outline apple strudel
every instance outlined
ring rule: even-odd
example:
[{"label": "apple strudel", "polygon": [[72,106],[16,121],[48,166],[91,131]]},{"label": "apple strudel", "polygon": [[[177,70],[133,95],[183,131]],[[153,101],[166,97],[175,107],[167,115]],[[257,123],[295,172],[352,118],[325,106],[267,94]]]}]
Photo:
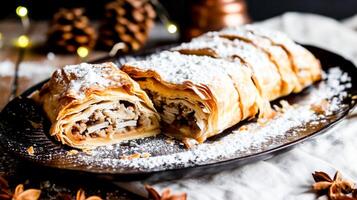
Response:
[{"label": "apple strudel", "polygon": [[98,146],[116,143],[120,141],[151,136],[158,134],[160,130],[159,125],[159,117],[151,101],[145,92],[141,90],[138,84],[134,81],[125,73],[118,69],[113,63],[93,64],[83,63],[79,65],[70,65],[55,71],[50,80],[39,91],[32,95],[35,100],[40,103],[51,122],[50,134],[63,143],[73,147],[84,149],[89,149]]}]

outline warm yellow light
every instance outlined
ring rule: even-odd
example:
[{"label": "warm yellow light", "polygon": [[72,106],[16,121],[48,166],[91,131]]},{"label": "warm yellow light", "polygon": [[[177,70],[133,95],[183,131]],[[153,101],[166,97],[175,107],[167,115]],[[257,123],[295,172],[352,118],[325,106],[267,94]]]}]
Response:
[{"label": "warm yellow light", "polygon": [[167,31],[172,34],[177,32],[177,26],[175,24],[169,23],[166,28],[167,28]]},{"label": "warm yellow light", "polygon": [[88,48],[84,47],[80,47],[77,49],[77,53],[79,57],[84,58],[88,56],[89,52]]},{"label": "warm yellow light", "polygon": [[18,6],[16,9],[16,14],[21,17],[25,17],[28,13],[28,12],[27,8],[22,6]]},{"label": "warm yellow light", "polygon": [[3,36],[1,32],[0,33],[0,40],[4,39],[3,38]]},{"label": "warm yellow light", "polygon": [[16,42],[16,45],[21,48],[25,48],[29,46],[30,42],[29,38],[27,37],[29,36],[24,35],[20,35],[22,36],[19,36]]}]

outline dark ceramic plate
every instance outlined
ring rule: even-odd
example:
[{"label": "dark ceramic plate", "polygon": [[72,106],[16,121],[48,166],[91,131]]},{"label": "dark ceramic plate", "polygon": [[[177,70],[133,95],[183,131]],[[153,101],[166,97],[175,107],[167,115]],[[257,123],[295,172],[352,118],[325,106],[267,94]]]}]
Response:
[{"label": "dark ceramic plate", "polygon": [[[340,56],[325,50],[310,46],[305,46],[319,58],[326,73],[323,80],[306,89],[301,93],[282,98],[295,106],[284,107],[284,111],[273,120],[265,124],[254,122],[243,122],[231,128],[218,136],[211,138],[203,144],[187,150],[179,142],[171,140],[163,136],[136,140],[106,147],[101,147],[89,152],[80,152],[76,154],[69,154],[70,148],[55,141],[48,133],[50,124],[39,107],[31,100],[26,97],[40,87],[43,83],[34,86],[8,104],[0,114],[0,144],[15,156],[38,166],[44,166],[51,170],[58,170],[77,173],[81,172],[85,174],[104,176],[111,179],[130,180],[149,178],[153,180],[196,176],[234,168],[253,161],[266,159],[290,148],[299,143],[328,130],[348,115],[356,105],[355,99],[357,91],[356,67],[349,61]],[[141,154],[143,158],[131,159],[122,159],[123,156],[129,156],[135,153]],[[122,57],[115,62],[121,63],[133,57]],[[31,145],[34,149],[34,155],[29,155],[27,150]],[[323,112],[319,108],[320,103],[324,103]],[[272,104],[279,105],[279,99]],[[135,57],[140,60],[140,55]]]}]

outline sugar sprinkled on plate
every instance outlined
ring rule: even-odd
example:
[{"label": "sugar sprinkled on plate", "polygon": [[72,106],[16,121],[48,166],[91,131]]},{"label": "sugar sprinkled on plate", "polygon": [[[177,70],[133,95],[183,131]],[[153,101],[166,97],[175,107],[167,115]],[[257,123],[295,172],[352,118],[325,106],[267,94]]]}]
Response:
[{"label": "sugar sprinkled on plate", "polygon": [[[224,136],[213,140],[209,140],[190,149],[185,149],[179,141],[174,141],[174,144],[167,144],[167,136],[159,136],[155,138],[148,138],[137,140],[123,142],[119,144],[98,148],[93,150],[91,155],[80,154],[77,158],[77,163],[85,163],[89,165],[113,168],[125,171],[129,169],[144,171],[156,170],[155,171],[177,168],[177,166],[186,167],[217,162],[218,161],[227,160],[267,150],[282,145],[278,142],[283,138],[298,136],[298,133],[308,128],[315,128],[324,123],[328,123],[328,117],[345,106],[341,101],[347,94],[344,90],[351,87],[350,78],[347,74],[341,71],[337,66],[329,70],[324,76],[325,80],[313,86],[311,93],[301,100],[296,105],[287,107],[284,112],[280,113],[272,120],[262,126],[254,122],[247,122],[244,129],[240,129],[240,126],[234,128],[223,134]],[[317,113],[311,108],[312,104],[320,102],[329,98],[329,103],[325,114]],[[143,157],[132,159],[119,159],[125,155],[130,155],[136,153],[150,153],[151,157]]]}]

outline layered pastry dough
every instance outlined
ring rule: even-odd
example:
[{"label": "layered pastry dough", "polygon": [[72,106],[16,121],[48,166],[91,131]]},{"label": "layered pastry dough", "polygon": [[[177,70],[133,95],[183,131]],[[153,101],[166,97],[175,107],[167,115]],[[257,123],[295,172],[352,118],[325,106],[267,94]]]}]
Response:
[{"label": "layered pastry dough", "polygon": [[203,142],[209,137],[217,134],[246,118],[253,117],[259,112],[261,116],[268,117],[272,115],[272,111],[267,100],[262,99],[251,78],[252,74],[250,69],[244,65],[231,62],[220,59],[216,59],[206,56],[184,55],[177,52],[169,52],[167,51],[150,57],[143,61],[136,61],[124,64],[122,70],[126,72],[140,84],[141,88],[147,92],[153,101],[156,108],[161,115],[162,123],[162,128],[165,133],[180,139],[191,138],[199,142]]},{"label": "layered pastry dough", "polygon": [[[292,92],[298,93],[304,88],[321,78],[321,67],[319,62],[311,53],[301,46],[295,43],[285,35],[279,32],[262,29],[252,26],[244,26],[224,29],[218,32],[210,32],[193,40],[189,43],[185,43],[173,49],[185,54],[205,55],[227,59],[231,59],[237,57],[248,64],[253,70],[253,77],[258,88],[260,88],[261,94],[271,100],[290,94]],[[273,75],[272,64],[275,67],[279,74],[281,82],[269,80],[269,78],[279,80]],[[259,83],[259,80],[271,82],[266,86],[265,83]],[[276,92],[279,85],[281,89],[280,92]],[[265,73],[271,73],[263,78]],[[259,64],[260,61],[266,64]],[[266,57],[270,60],[268,63]]]},{"label": "layered pastry dough", "polygon": [[250,26],[244,27],[228,28],[218,32],[211,32],[194,39],[190,42],[182,44],[168,51],[153,55],[144,60],[131,62],[124,64],[122,69],[138,82],[142,88],[148,93],[161,117],[162,121],[162,128],[165,133],[180,139],[191,138],[201,142],[210,137],[219,133],[243,120],[257,116],[267,118],[273,117],[274,113],[270,107],[269,101],[285,96],[293,92],[299,92],[304,88],[321,78],[321,67],[319,62],[311,53],[279,32],[266,31]]},{"label": "layered pastry dough", "polygon": [[146,137],[158,134],[160,128],[166,134],[182,140],[193,139],[201,143],[210,137],[218,134],[243,120],[253,118],[257,116],[261,118],[270,118],[275,115],[268,102],[295,92],[299,92],[304,88],[321,78],[321,67],[319,62],[308,50],[297,44],[281,33],[264,30],[251,26],[228,28],[218,32],[210,32],[168,51],[160,52],[139,61],[128,62],[122,66],[123,72],[111,63],[96,65],[83,63],[79,65],[67,66],[55,72],[49,82],[39,91],[35,93],[32,97],[42,105],[52,124],[50,133],[63,143],[78,148],[92,148],[97,146],[115,143],[124,140]]},{"label": "layered pastry dough", "polygon": [[237,66],[242,62],[253,71],[253,79],[256,86],[260,92],[263,97],[272,100],[277,98],[281,96],[282,84],[282,80],[278,70],[274,63],[270,61],[269,57],[264,52],[257,48],[253,45],[244,41],[238,40],[230,40],[222,37],[216,36],[211,37],[201,36],[201,37],[194,39],[189,43],[185,43],[172,50],[178,50],[180,53],[187,54],[204,55],[206,51],[208,56],[225,59],[233,62],[237,62]]},{"label": "layered pastry dough", "polygon": [[54,72],[49,82],[44,85],[42,89],[33,95],[33,98],[42,105],[44,110],[51,122],[50,134],[63,143],[76,148],[92,148],[98,146],[116,143],[120,141],[151,136],[155,135],[159,133],[159,116],[156,112],[151,101],[143,90],[140,89],[139,85],[126,74],[117,68],[113,63],[93,64],[84,64],[67,66]]}]

